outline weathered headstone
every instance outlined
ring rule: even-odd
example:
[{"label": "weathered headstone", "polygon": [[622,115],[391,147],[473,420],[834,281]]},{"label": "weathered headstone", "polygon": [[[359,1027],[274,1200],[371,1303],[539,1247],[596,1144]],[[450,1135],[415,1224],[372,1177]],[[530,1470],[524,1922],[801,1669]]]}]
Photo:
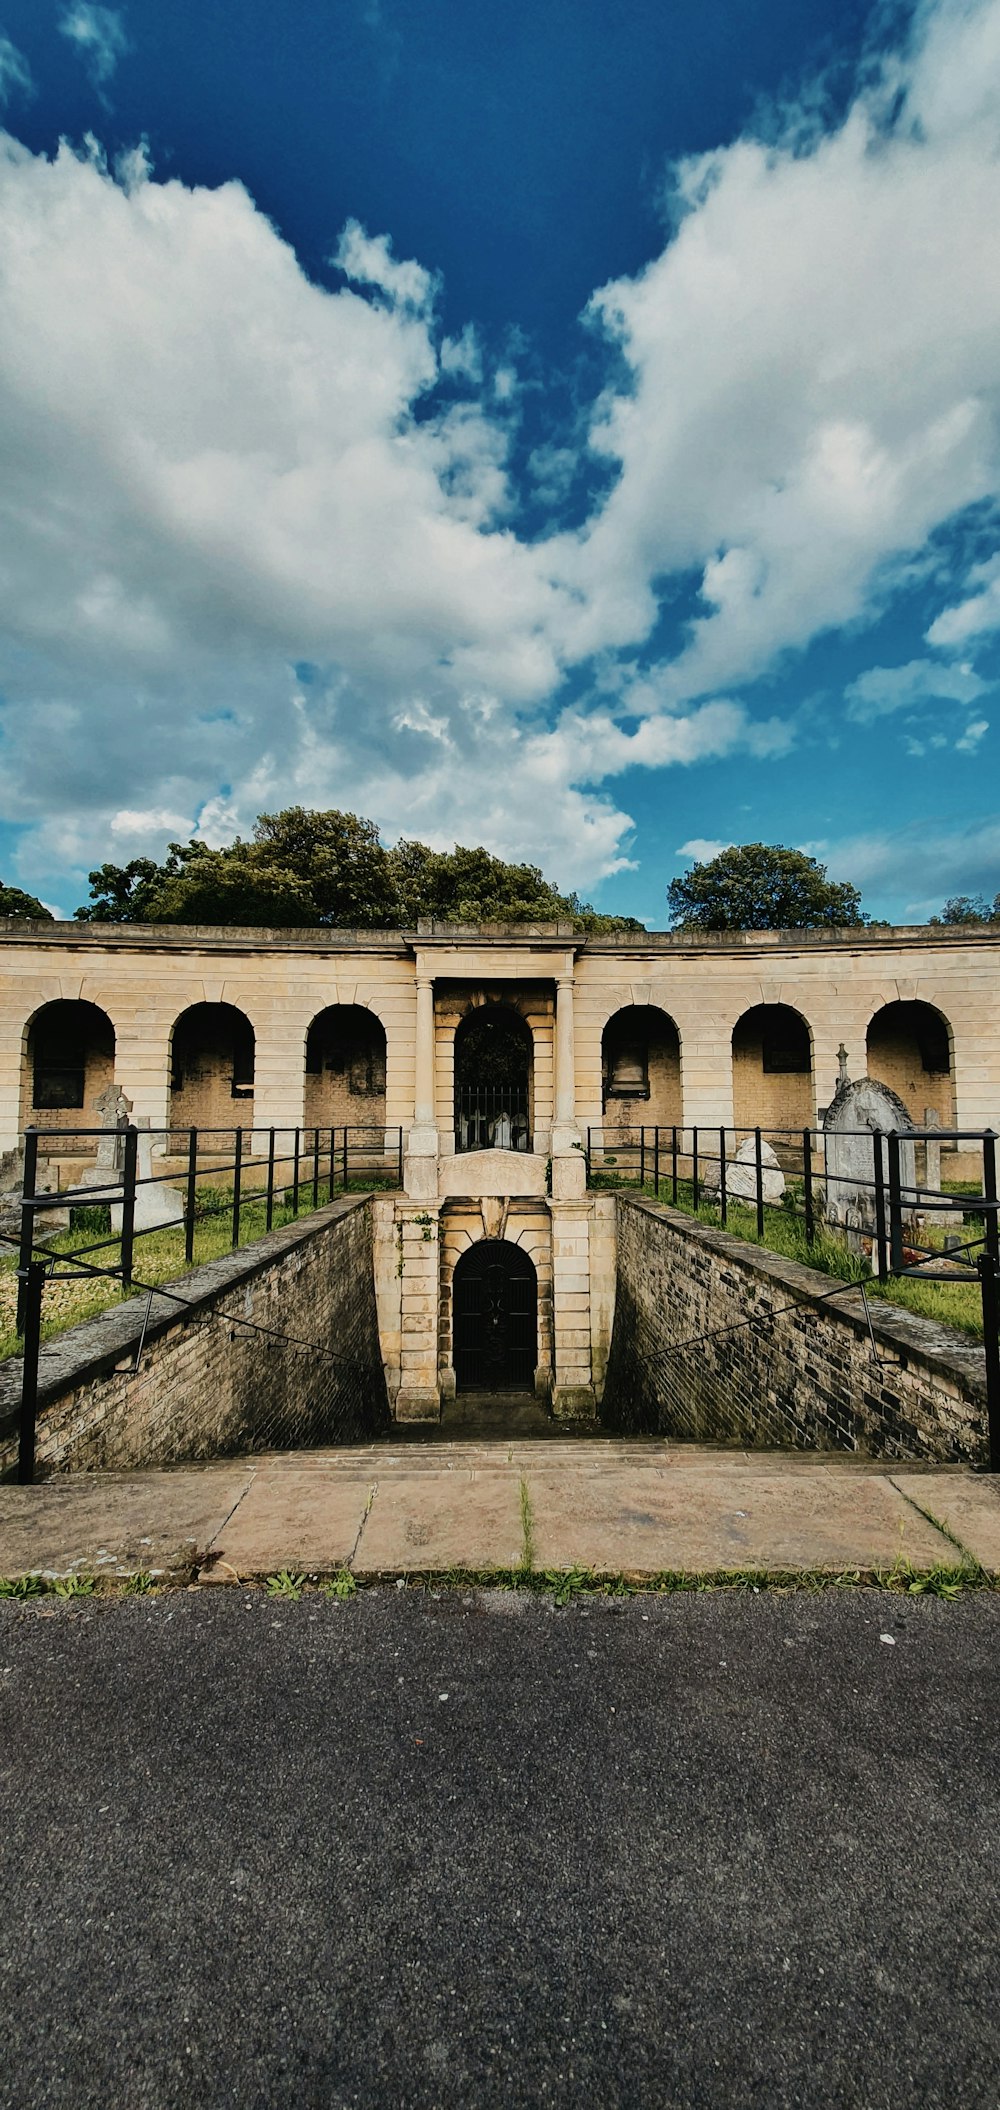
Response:
[{"label": "weathered headstone", "polygon": [[[733,1158],[726,1160],[726,1186],[728,1199],[755,1200],[757,1192],[756,1157],[756,1138],[750,1134],[738,1147]],[[785,1180],[772,1146],[762,1138],[761,1149],[761,1181],[763,1200],[768,1203],[780,1201],[785,1191]],[[721,1191],[721,1165],[717,1158],[709,1161],[705,1174],[702,1190],[707,1199]]]},{"label": "weathered headstone", "polygon": [[[158,1179],[154,1167],[164,1156],[163,1146],[150,1132],[148,1117],[140,1117],[134,1124],[137,1130],[137,1156],[134,1230],[150,1230],[184,1222],[184,1202],[180,1191],[172,1185]],[[115,1233],[121,1232],[123,1211],[120,1203],[114,1202],[111,1210],[112,1228]]]},{"label": "weathered headstone", "polygon": [[[905,1103],[886,1086],[868,1077],[855,1082],[842,1082],[824,1118],[826,1185],[825,1215],[830,1224],[844,1231],[850,1249],[860,1251],[865,1240],[875,1236],[875,1136],[896,1132],[905,1137],[913,1127]],[[904,1140],[900,1146],[900,1179],[904,1218],[912,1218],[916,1202],[916,1167],[914,1143]],[[888,1149],[882,1144],[882,1163],[888,1176]]]}]

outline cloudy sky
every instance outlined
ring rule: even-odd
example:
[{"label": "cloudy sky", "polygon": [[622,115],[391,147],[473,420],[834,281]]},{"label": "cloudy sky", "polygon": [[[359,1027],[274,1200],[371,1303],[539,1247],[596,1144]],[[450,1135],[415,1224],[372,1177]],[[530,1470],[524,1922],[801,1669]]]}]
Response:
[{"label": "cloudy sky", "polygon": [[952,893],[1000,888],[1000,267],[1000,0],[944,0],[915,8],[821,0],[515,0],[496,10],[465,0],[186,0],[0,0],[0,875],[71,912],[94,862],[162,851],[171,836],[226,840],[264,808],[300,801],[374,815],[386,836],[484,843],[615,909],[664,923],[664,885],[691,857],[740,839],[798,843],[859,884],[872,913],[919,922]]}]

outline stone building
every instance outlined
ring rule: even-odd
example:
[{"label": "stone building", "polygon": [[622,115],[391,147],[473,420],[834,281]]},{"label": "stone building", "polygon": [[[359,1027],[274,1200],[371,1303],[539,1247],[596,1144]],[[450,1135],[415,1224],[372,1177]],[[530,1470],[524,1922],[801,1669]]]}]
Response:
[{"label": "stone building", "polygon": [[[583,938],[565,924],[474,929],[428,925],[408,933],[0,923],[0,1154],[31,1124],[63,1132],[44,1147],[70,1171],[89,1146],[66,1132],[94,1121],[94,1100],[113,1078],[153,1130],[246,1130],[251,1150],[266,1150],[269,1127],[401,1132],[404,1191],[379,1200],[376,1275],[389,1391],[399,1418],[433,1417],[456,1386],[533,1388],[560,1415],[588,1414],[601,1394],[610,1336],[614,1277],[614,1218],[611,1197],[586,1187],[587,1129],[611,1138],[634,1126],[791,1129],[813,1126],[836,1089],[842,1048],[852,1077],[868,1074],[893,1087],[920,1125],[931,1108],[942,1128],[1000,1127],[1000,930],[951,928],[727,934],[704,938],[637,932]],[[491,1359],[489,1314],[503,1313],[502,1361]]]}]

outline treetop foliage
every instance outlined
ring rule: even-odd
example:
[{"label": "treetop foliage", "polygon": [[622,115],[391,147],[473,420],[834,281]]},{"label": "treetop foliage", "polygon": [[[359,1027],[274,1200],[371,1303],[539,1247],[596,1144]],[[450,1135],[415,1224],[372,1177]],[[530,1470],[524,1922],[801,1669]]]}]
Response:
[{"label": "treetop foliage", "polygon": [[825,867],[805,852],[757,843],[730,847],[708,861],[694,863],[688,873],[672,881],[666,891],[671,925],[684,931],[765,930],[862,926],[870,920],[862,910],[859,890],[850,883],[828,880]]},{"label": "treetop foliage", "polygon": [[970,896],[964,894],[947,899],[941,914],[930,917],[931,925],[974,926],[1000,922],[1000,891],[991,902],[982,895]]},{"label": "treetop foliage", "polygon": [[20,918],[41,921],[54,921],[52,914],[39,900],[18,888],[0,882],[0,918]]},{"label": "treetop foliage", "polygon": [[75,911],[78,920],[97,922],[144,922],[280,928],[318,926],[347,929],[412,929],[419,918],[476,923],[570,919],[582,931],[644,928],[635,918],[602,916],[573,894],[561,894],[534,865],[507,863],[480,847],[438,852],[417,841],[402,841],[389,850],[381,843],[376,822],[338,810],[318,811],[298,806],[258,817],[251,837],[217,849],[197,841],[170,844],[163,864],[141,857],[121,866],[108,863],[90,873],[91,903]]}]

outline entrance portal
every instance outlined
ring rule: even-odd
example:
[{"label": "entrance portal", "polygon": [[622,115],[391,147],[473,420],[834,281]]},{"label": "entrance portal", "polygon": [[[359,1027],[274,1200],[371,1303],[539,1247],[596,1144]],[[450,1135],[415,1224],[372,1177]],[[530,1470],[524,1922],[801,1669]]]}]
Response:
[{"label": "entrance portal", "polygon": [[473,1390],[533,1392],[537,1357],[537,1277],[530,1255],[508,1241],[488,1240],[475,1243],[462,1254],[455,1265],[453,1283],[454,1366],[457,1392]]}]

